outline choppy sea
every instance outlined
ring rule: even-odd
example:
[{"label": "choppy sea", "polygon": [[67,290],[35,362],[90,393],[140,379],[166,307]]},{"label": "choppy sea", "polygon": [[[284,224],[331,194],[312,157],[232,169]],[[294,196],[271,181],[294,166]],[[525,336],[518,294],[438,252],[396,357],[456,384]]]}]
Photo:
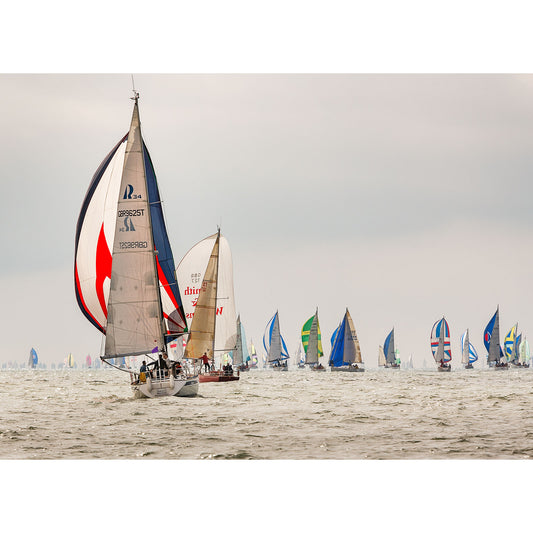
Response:
[{"label": "choppy sea", "polygon": [[[287,372],[259,370],[242,373],[238,382],[201,384],[197,398],[133,399],[127,374],[113,370],[1,370],[0,465],[3,469],[0,500],[31,529],[40,529],[44,515],[56,531],[130,531],[144,504],[152,528],[247,531],[350,531],[356,526],[361,531],[428,531],[470,531],[528,530],[532,488],[533,426],[533,370],[515,369],[499,372],[483,369],[445,373],[428,370],[371,370],[361,373],[316,372],[292,369]],[[446,508],[435,522],[435,505]],[[27,513],[29,497],[35,512]],[[179,515],[177,524],[168,521]],[[467,512],[472,505],[479,511]]]},{"label": "choppy sea", "polygon": [[0,391],[0,458],[5,459],[529,459],[533,457],[533,371],[517,369],[501,372],[487,370],[457,370],[446,374],[434,371],[368,370],[364,373],[334,373],[292,369],[287,372],[256,370],[243,373],[237,382],[200,384],[199,396],[193,398],[133,399],[127,374],[112,370],[70,370],[66,371],[26,370],[1,372],[3,385]]}]

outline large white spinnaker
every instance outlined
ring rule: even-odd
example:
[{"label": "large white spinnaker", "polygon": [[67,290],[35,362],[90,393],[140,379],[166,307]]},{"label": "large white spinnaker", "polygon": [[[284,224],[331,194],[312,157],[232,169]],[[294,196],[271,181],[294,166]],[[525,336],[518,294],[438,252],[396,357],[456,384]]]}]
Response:
[{"label": "large white spinnaker", "polygon": [[[235,349],[237,338],[237,330],[233,278],[233,269],[231,251],[227,239],[218,232],[199,242],[189,250],[177,267],[176,273],[181,294],[185,315],[191,325],[189,339],[193,338],[193,342],[186,348],[185,357],[190,358],[200,358],[208,348],[208,356],[212,359],[216,356]],[[207,295],[206,291],[210,291],[205,304],[201,304],[200,299],[202,292]],[[193,321],[197,311],[202,315],[202,321],[199,317],[195,322],[203,324],[198,327]],[[214,322],[214,340],[209,341],[208,334],[213,328],[212,322]]]}]

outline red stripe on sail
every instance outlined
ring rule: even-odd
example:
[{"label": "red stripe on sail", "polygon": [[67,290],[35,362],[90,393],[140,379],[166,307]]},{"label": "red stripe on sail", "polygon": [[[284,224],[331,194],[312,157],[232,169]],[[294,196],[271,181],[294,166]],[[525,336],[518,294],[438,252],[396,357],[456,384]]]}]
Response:
[{"label": "red stripe on sail", "polygon": [[111,278],[112,264],[112,256],[105,238],[104,228],[104,224],[102,223],[97,245],[96,256],[96,292],[100,305],[105,317],[107,318],[107,309],[103,286],[106,278]]}]

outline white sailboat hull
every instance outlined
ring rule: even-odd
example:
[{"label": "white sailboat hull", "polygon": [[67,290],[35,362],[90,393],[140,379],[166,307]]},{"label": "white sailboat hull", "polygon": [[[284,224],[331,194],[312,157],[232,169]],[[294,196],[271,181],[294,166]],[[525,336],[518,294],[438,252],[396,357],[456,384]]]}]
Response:
[{"label": "white sailboat hull", "polygon": [[446,367],[440,367],[442,366],[437,367],[437,370],[440,372],[450,372],[451,370],[451,365]]},{"label": "white sailboat hull", "polygon": [[364,372],[365,370],[366,369],[360,367],[356,368],[352,366],[344,366],[340,367],[331,367],[331,371],[334,372]]},{"label": "white sailboat hull", "polygon": [[171,376],[170,378],[158,379],[148,379],[143,383],[132,384],[132,388],[135,398],[152,398],[172,396],[188,397],[197,395],[199,386],[199,381],[198,376],[194,376],[185,378],[175,378]]}]

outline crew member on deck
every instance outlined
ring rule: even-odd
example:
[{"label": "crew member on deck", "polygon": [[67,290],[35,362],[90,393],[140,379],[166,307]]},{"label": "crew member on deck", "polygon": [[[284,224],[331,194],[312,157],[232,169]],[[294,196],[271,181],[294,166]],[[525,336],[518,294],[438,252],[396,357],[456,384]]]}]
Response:
[{"label": "crew member on deck", "polygon": [[205,351],[201,359],[204,365],[204,370],[205,372],[209,372],[209,359]]}]

